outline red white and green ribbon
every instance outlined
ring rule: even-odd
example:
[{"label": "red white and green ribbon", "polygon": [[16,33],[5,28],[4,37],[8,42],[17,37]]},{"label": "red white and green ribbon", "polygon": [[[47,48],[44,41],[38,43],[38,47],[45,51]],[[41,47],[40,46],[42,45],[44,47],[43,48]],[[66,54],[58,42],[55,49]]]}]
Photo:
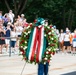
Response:
[{"label": "red white and green ribbon", "polygon": [[44,26],[39,27],[41,28],[35,27],[34,27],[30,35],[28,43],[28,47],[27,50],[26,55],[29,61],[34,61],[34,57],[36,54],[36,60],[35,58],[36,62],[41,62],[42,58],[42,57],[44,54],[46,46],[46,41],[44,35]]}]

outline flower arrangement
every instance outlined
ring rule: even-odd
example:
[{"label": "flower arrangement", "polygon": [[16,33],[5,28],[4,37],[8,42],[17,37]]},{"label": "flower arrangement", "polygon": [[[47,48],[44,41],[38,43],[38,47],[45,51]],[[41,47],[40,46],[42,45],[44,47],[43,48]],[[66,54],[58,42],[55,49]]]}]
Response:
[{"label": "flower arrangement", "polygon": [[47,38],[48,42],[48,46],[45,51],[45,53],[43,57],[44,58],[43,62],[50,61],[52,56],[53,55],[54,55],[57,48],[58,39],[56,34],[52,25],[48,26],[44,26],[45,28],[45,35],[43,35]]},{"label": "flower arrangement", "polygon": [[[42,62],[41,60],[42,63],[49,62],[51,59],[52,55],[54,55],[56,50],[57,46],[58,39],[55,33],[54,29],[52,25],[48,25],[50,26],[44,26],[44,35],[48,41],[48,46],[45,51],[43,56],[42,57]],[[33,62],[32,60],[29,61],[27,57],[26,58],[26,53],[28,45],[28,41],[31,31],[34,26],[32,25],[28,25],[27,28],[24,29],[22,33],[22,35],[20,39],[19,46],[20,53],[23,57],[24,60],[26,60],[26,62],[32,62],[30,63],[34,62],[35,63],[39,63],[37,62],[36,61],[35,57]]]}]

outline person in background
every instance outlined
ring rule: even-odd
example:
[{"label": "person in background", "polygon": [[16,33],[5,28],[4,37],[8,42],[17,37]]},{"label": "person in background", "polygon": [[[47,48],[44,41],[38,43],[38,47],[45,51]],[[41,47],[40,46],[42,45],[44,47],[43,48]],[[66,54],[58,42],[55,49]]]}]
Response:
[{"label": "person in background", "polygon": [[17,48],[19,45],[19,40],[21,36],[23,29],[22,22],[17,22],[19,23],[15,25],[17,37],[16,46]]},{"label": "person in background", "polygon": [[[3,28],[3,24],[0,24],[0,54],[2,54],[2,50],[4,45],[5,45],[5,40],[4,36],[5,34],[5,30]],[[2,37],[2,38],[1,39],[1,37]]]},{"label": "person in background", "polygon": [[10,19],[11,23],[15,22],[14,21],[14,17],[15,17],[13,12],[11,11],[13,10],[9,10],[8,16]]},{"label": "person in background", "polygon": [[8,19],[8,17],[7,12],[3,17],[3,26],[7,27]]},{"label": "person in background", "polygon": [[[53,29],[54,27],[54,31],[58,40],[59,37],[59,31],[54,24]],[[58,47],[56,50],[57,54],[59,50],[59,41],[57,45]]]},{"label": "person in background", "polygon": [[49,25],[48,24],[48,19],[46,19],[45,22],[45,26]]},{"label": "person in background", "polygon": [[76,47],[76,28],[74,31],[72,44],[73,46],[72,54],[75,54],[76,49],[75,51]]},{"label": "person in background", "polygon": [[[71,48],[70,39],[70,31],[68,30],[66,30],[66,33],[64,35],[64,42],[63,46],[64,44],[63,51],[63,52],[68,53],[69,52]],[[66,52],[65,50],[66,48]]]},{"label": "person in background", "polygon": [[55,32],[57,36],[58,38],[59,36],[59,31],[56,27],[55,24],[53,27]]},{"label": "person in background", "polygon": [[3,28],[3,18],[2,11],[0,11],[0,25],[1,23]]},{"label": "person in background", "polygon": [[21,20],[23,21],[25,19],[25,15],[23,14],[21,14]]},{"label": "person in background", "polygon": [[27,19],[24,19],[22,24],[23,26],[23,28],[28,26]]},{"label": "person in background", "polygon": [[0,19],[3,19],[2,12],[1,10],[0,13]]},{"label": "person in background", "polygon": [[7,26],[10,25],[11,31],[15,26],[10,22],[8,22]]},{"label": "person in background", "polygon": [[15,48],[16,40],[17,36],[15,27],[13,27],[13,29],[11,31],[11,36],[10,34],[11,38],[11,47],[12,53],[15,53]]},{"label": "person in background", "polygon": [[59,39],[59,47],[60,51],[64,52],[63,51],[63,49],[64,37],[63,29],[60,30]]},{"label": "person in background", "polygon": [[11,31],[10,24],[8,23],[6,28],[6,32],[5,37],[6,37],[5,41],[6,47],[6,51],[7,53],[10,43],[10,33]]},{"label": "person in background", "polygon": [[17,21],[20,22],[22,22],[21,16],[19,14],[17,17]]}]

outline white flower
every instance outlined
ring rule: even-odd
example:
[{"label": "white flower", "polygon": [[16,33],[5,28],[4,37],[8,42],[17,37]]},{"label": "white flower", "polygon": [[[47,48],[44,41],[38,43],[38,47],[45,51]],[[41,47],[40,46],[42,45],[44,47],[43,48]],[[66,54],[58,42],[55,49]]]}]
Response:
[{"label": "white flower", "polygon": [[47,24],[43,24],[46,26],[47,28]]},{"label": "white flower", "polygon": [[52,58],[49,59],[52,60]]},{"label": "white flower", "polygon": [[23,48],[23,46],[20,47]]},{"label": "white flower", "polygon": [[47,60],[47,58],[45,58],[43,59]]},{"label": "white flower", "polygon": [[50,48],[47,50],[50,51]]},{"label": "white flower", "polygon": [[54,40],[52,37],[51,40]]},{"label": "white flower", "polygon": [[26,34],[26,32],[23,33]]},{"label": "white flower", "polygon": [[49,45],[51,44],[49,43],[48,43]]},{"label": "white flower", "polygon": [[48,57],[48,55],[45,56]]},{"label": "white flower", "polygon": [[49,25],[47,28],[50,29]]},{"label": "white flower", "polygon": [[50,35],[51,33],[52,32],[47,33]]},{"label": "white flower", "polygon": [[30,26],[27,27],[27,28],[28,29]]},{"label": "white flower", "polygon": [[50,53],[48,52],[47,50],[46,54]]},{"label": "white flower", "polygon": [[27,41],[24,42],[27,43]]},{"label": "white flower", "polygon": [[27,49],[27,47],[26,45],[23,49],[25,49],[23,50]]},{"label": "white flower", "polygon": [[46,34],[43,35],[46,37]]},{"label": "white flower", "polygon": [[46,64],[46,62],[43,63]]},{"label": "white flower", "polygon": [[54,32],[54,30],[51,31]]},{"label": "white flower", "polygon": [[22,54],[22,52],[20,50],[20,54]]},{"label": "white flower", "polygon": [[29,34],[31,31],[28,31]]},{"label": "white flower", "polygon": [[53,26],[52,29],[54,29]]},{"label": "white flower", "polygon": [[26,35],[23,36],[26,37]]},{"label": "white flower", "polygon": [[57,48],[53,49],[56,50],[60,50]]},{"label": "white flower", "polygon": [[23,33],[26,35],[28,35],[28,33],[26,32]]},{"label": "white flower", "polygon": [[25,34],[28,35],[28,33]]}]

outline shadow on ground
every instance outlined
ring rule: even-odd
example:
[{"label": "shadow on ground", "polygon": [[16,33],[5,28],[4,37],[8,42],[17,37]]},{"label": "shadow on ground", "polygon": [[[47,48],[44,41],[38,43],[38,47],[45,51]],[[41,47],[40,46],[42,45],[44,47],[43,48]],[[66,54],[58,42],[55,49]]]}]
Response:
[{"label": "shadow on ground", "polygon": [[76,71],[68,73],[64,74],[60,74],[63,75],[76,75]]}]

